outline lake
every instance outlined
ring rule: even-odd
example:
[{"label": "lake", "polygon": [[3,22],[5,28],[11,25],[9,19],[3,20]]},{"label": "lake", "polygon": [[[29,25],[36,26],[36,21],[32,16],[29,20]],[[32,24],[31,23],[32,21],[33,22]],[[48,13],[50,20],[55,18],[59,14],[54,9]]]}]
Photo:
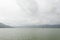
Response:
[{"label": "lake", "polygon": [[0,28],[0,40],[60,40],[60,28]]}]

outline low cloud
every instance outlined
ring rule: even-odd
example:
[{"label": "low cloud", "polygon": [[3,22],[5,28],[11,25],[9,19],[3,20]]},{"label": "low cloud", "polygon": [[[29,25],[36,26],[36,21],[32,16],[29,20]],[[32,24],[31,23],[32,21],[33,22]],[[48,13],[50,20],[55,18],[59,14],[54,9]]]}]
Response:
[{"label": "low cloud", "polygon": [[[1,12],[0,12],[0,22],[11,26],[22,26],[22,25],[36,25],[37,24],[41,25],[41,24],[60,24],[60,11],[59,10],[60,10],[60,7],[59,7],[60,5],[59,5],[60,4],[59,1],[57,2],[53,0],[53,1],[51,0],[51,1],[46,0],[45,1],[44,0],[42,1],[42,0],[39,1],[38,0],[35,1],[33,0],[33,1],[31,0],[31,1],[30,0],[20,0],[20,1],[18,0],[16,1],[16,0],[13,0],[13,1],[12,0],[11,1],[9,0],[8,1],[6,0],[6,3],[2,1],[1,3],[3,3],[3,4],[1,4],[0,9]],[[8,1],[10,1],[8,6]],[[14,1],[14,2],[13,1]],[[16,3],[17,2],[17,3]],[[3,6],[2,6],[3,5]]]}]

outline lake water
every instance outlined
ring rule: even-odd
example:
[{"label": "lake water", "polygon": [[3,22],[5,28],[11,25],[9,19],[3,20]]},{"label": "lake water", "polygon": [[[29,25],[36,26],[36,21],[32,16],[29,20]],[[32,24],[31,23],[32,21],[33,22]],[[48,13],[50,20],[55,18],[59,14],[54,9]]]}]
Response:
[{"label": "lake water", "polygon": [[60,40],[60,28],[0,28],[0,40]]}]

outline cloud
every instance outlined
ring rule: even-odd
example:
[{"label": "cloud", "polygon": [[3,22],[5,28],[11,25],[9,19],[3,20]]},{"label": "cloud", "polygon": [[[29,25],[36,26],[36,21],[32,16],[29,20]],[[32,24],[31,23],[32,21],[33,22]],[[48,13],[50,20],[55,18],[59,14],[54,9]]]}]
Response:
[{"label": "cloud", "polygon": [[[60,12],[59,11],[60,9],[59,9],[59,6],[58,6],[60,3],[58,3],[54,1],[48,1],[48,0],[45,0],[45,1],[44,0],[39,0],[40,1],[36,0],[35,2],[34,0],[17,0],[17,1],[16,0],[5,0],[5,1],[4,0],[0,2],[1,5],[0,5],[0,10],[1,12],[0,12],[0,22],[2,22],[3,23],[11,26],[34,25],[38,24],[41,25],[41,24],[60,24]],[[58,4],[58,5],[57,4]],[[56,5],[57,5],[57,6]],[[57,11],[58,10],[58,11]]]}]

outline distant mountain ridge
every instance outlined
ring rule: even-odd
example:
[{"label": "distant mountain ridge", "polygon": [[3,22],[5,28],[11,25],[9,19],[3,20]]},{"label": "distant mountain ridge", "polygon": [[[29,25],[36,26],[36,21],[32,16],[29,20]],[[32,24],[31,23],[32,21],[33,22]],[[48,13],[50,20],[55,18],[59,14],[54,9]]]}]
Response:
[{"label": "distant mountain ridge", "polygon": [[13,28],[13,27],[6,25],[2,23],[0,23],[0,28]]},{"label": "distant mountain ridge", "polygon": [[2,23],[0,23],[0,28],[60,28],[60,24],[56,25],[31,25],[19,26],[11,27],[13,26],[6,25]]},{"label": "distant mountain ridge", "polygon": [[59,23],[58,25],[34,25],[22,26],[17,26],[20,28],[60,28],[60,27]]}]

